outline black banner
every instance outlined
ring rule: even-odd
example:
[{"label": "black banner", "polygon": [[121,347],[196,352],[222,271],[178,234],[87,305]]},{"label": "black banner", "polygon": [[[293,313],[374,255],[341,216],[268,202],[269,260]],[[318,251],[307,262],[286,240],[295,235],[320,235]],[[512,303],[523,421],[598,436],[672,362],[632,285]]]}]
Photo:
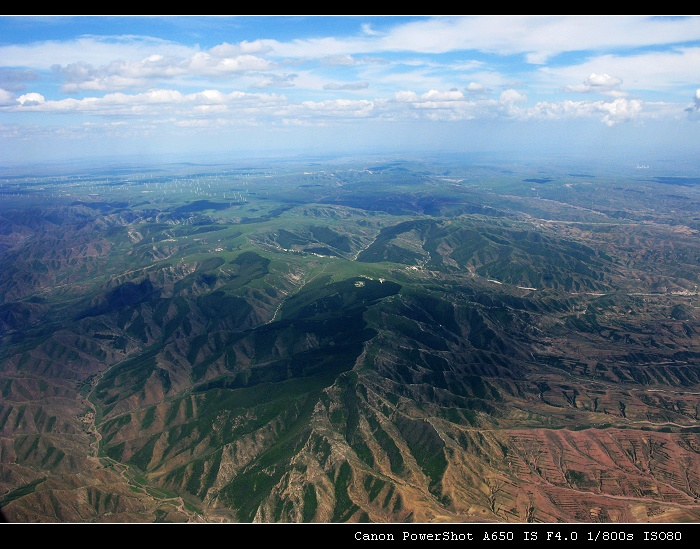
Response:
[{"label": "black banner", "polygon": [[532,543],[565,546],[572,544],[626,544],[663,543],[667,545],[697,543],[700,523],[617,524],[559,523],[554,524],[460,523],[396,524],[355,523],[333,524],[291,524],[189,523],[185,524],[149,523],[26,524],[22,523],[6,523],[0,526],[0,531],[6,534],[28,535],[35,534],[49,535],[54,533],[65,534],[71,529],[83,535],[96,528],[102,528],[103,541],[132,543],[141,535],[157,535],[159,540],[165,540],[169,535],[179,542],[197,543],[242,542],[255,544],[267,542],[313,544],[356,543],[371,542],[405,544],[410,547],[437,543],[445,545],[476,544],[483,546],[505,546],[513,544]]}]

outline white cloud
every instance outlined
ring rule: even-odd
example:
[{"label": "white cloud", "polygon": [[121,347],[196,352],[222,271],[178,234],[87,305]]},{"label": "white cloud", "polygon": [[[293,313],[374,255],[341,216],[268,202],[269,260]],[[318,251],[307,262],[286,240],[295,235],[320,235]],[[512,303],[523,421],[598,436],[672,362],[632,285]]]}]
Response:
[{"label": "white cloud", "polygon": [[244,41],[238,44],[223,43],[210,49],[209,52],[212,56],[224,58],[231,57],[236,57],[241,55],[264,54],[270,52],[272,48],[261,41],[257,40],[256,41],[250,42]]},{"label": "white cloud", "polygon": [[15,104],[17,100],[14,95],[10,92],[6,90],[0,88],[0,106],[7,105]]},{"label": "white cloud", "polygon": [[527,97],[516,90],[512,89],[508,89],[501,93],[499,99],[501,103],[508,103],[510,104],[527,101]]},{"label": "white cloud", "polygon": [[215,104],[223,104],[227,102],[230,97],[223,93],[218,90],[204,90],[204,91],[195,93],[191,96],[194,101],[200,103],[205,103],[210,105]]},{"label": "white cloud", "polygon": [[[432,89],[420,94],[410,90],[403,90],[392,95],[391,100],[381,98],[357,100],[341,99],[290,102],[285,96],[237,91],[226,93],[216,89],[207,89],[187,95],[175,89],[155,89],[135,94],[117,92],[98,97],[52,101],[37,93],[24,94],[11,104],[0,105],[0,110],[5,112],[34,111],[44,113],[70,112],[106,116],[138,116],[142,121],[170,115],[176,121],[210,119],[215,116],[225,116],[232,121],[251,123],[265,120],[269,123],[292,123],[296,118],[307,125],[315,120],[320,124],[329,119],[381,118],[385,119],[468,120],[480,117],[490,119],[502,117],[520,120],[548,120],[598,117],[605,125],[610,126],[640,118],[645,112],[643,101],[619,98],[609,101],[562,101],[540,102],[528,108],[526,95],[512,88],[502,91],[497,98],[470,99],[461,91],[454,89],[444,91]],[[655,112],[664,113],[669,107],[662,105],[650,106]],[[700,105],[700,89],[695,94],[695,106]],[[600,82],[611,82],[603,77]]]},{"label": "white cloud", "polygon": [[294,81],[298,78],[298,74],[286,74],[282,75],[272,74],[267,74],[255,81],[251,86],[255,88],[287,88],[295,86]]},{"label": "white cloud", "polygon": [[464,95],[460,91],[456,90],[451,90],[446,92],[442,92],[437,90],[430,90],[422,95],[420,99],[427,101],[458,101],[464,99]]},{"label": "white cloud", "polygon": [[618,78],[612,77],[607,74],[599,74],[591,73],[591,75],[585,80],[585,84],[592,86],[606,87],[607,88],[619,86],[623,82]]},{"label": "white cloud", "polygon": [[235,56],[221,56],[222,50],[218,50],[217,55],[213,55],[209,52],[197,52],[185,58],[169,56],[154,53],[136,61],[115,60],[99,67],[83,62],[70,63],[66,65],[52,65],[52,71],[66,80],[61,90],[65,93],[77,93],[81,91],[110,91],[147,88],[159,83],[177,78],[184,79],[195,79],[204,77],[217,79],[231,76],[270,70],[274,67],[273,63],[261,57],[249,54],[242,54]]},{"label": "white cloud", "polygon": [[[633,120],[687,116],[687,111],[700,112],[700,47],[678,47],[660,52],[662,44],[684,40],[700,40],[700,18],[592,17],[473,17],[469,16],[404,21],[378,32],[368,26],[350,38],[293,39],[286,42],[266,39],[220,44],[206,50],[143,37],[85,37],[69,42],[0,47],[0,57],[10,70],[43,71],[41,81],[31,80],[33,92],[14,97],[30,88],[0,88],[0,113],[74,113],[71,123],[84,123],[84,118],[128,121],[129,126],[142,129],[149,123],[194,128],[228,125],[310,125],[357,119],[406,120],[463,120],[480,119],[552,120],[589,118],[610,126]],[[575,64],[565,65],[566,57],[547,67],[532,67],[522,62],[542,63],[565,51],[578,51]],[[655,45],[643,54],[624,49],[639,45]],[[282,87],[288,96],[255,92]],[[587,101],[570,101],[571,93],[590,94]],[[616,47],[615,54],[599,54],[606,47]],[[665,90],[673,90],[678,97],[662,96]],[[459,50],[459,55],[430,56]],[[56,92],[60,91],[76,95],[70,99]],[[372,54],[385,56],[380,64]],[[651,98],[647,90],[659,91]],[[494,58],[493,53],[510,57]]]},{"label": "white cloud", "polygon": [[[301,86],[295,75],[275,73],[280,67],[317,60],[316,66],[308,69],[305,83],[315,78],[321,83],[307,87],[311,89],[342,90],[361,85],[352,83],[372,81],[373,87],[390,97],[394,89],[446,89],[461,85],[464,92],[474,95],[506,85],[521,87],[520,81],[527,80],[528,74],[509,75],[491,71],[485,61],[472,59],[472,50],[509,55],[515,54],[539,63],[558,53],[592,48],[593,53],[607,47],[627,48],[642,45],[656,45],[700,39],[700,18],[653,18],[637,16],[458,16],[405,20],[397,16],[397,24],[378,33],[367,24],[357,35],[346,38],[329,37],[310,39],[299,38],[286,42],[264,39],[234,43],[223,42],[207,50],[143,36],[96,37],[86,36],[67,42],[50,42],[0,47],[0,56],[6,66],[54,67],[55,74],[63,78],[62,92],[77,94],[88,92],[136,91],[187,84],[200,87],[217,85],[226,79],[240,87],[263,88]],[[674,86],[683,81],[700,81],[700,48],[685,47],[668,52],[654,52],[636,55],[589,55],[587,61],[571,66],[543,67],[541,74],[558,89],[573,92],[598,92],[613,97],[622,97],[639,88],[656,89]],[[342,76],[323,74],[323,67],[368,69],[366,54],[398,52],[441,53],[457,50],[465,51],[464,60],[442,64],[418,57],[400,60],[403,69],[396,70],[397,65],[375,65],[375,72],[362,74],[355,72]],[[623,93],[620,88],[623,80],[630,90]],[[414,71],[405,70],[410,63],[418,68]]]},{"label": "white cloud", "polygon": [[[395,119],[407,118],[412,119],[424,118],[428,120],[443,121],[471,120],[479,117],[491,119],[501,117],[527,119],[527,108],[519,105],[527,101],[527,97],[516,90],[510,89],[501,93],[498,99],[483,98],[476,100],[467,97],[460,90],[451,90],[447,91],[431,90],[420,95],[412,91],[406,90],[393,94],[393,101],[386,104],[384,112],[388,112],[390,106],[395,105],[391,109],[391,116]],[[398,107],[404,105],[410,109]]]},{"label": "white cloud", "polygon": [[685,109],[685,111],[691,113],[691,114],[700,112],[700,89],[696,89],[693,99],[693,104],[692,104]]},{"label": "white cloud", "polygon": [[365,81],[360,82],[356,82],[337,84],[339,83],[330,83],[323,86],[323,90],[360,90],[369,88],[369,83]]},{"label": "white cloud", "polygon": [[[367,100],[355,100],[338,99],[319,102],[305,101],[301,103],[300,107],[307,111],[307,114],[320,114],[324,116],[363,117],[369,116],[374,108],[374,102]],[[298,114],[302,114],[301,110]]]},{"label": "white cloud", "polygon": [[638,100],[631,100],[623,98],[619,98],[612,101],[562,101],[557,103],[543,102],[537,104],[529,113],[530,117],[534,119],[558,119],[599,116],[604,125],[611,126],[638,119],[643,112],[643,103]]},{"label": "white cloud", "polygon": [[394,100],[400,102],[422,103],[423,102],[442,102],[459,101],[464,100],[464,96],[461,91],[456,90],[442,91],[432,89],[420,95],[420,96],[414,92],[410,91],[402,91],[394,93]]},{"label": "white cloud", "polygon": [[642,101],[636,100],[616,99],[615,101],[598,105],[599,110],[605,113],[602,120],[606,125],[610,126],[636,118],[642,110]]},{"label": "white cloud", "polygon": [[28,106],[28,107],[40,105],[45,103],[45,98],[41,94],[35,93],[28,93],[22,95],[17,98],[17,102],[24,106]]},{"label": "white cloud", "polygon": [[[684,48],[675,48],[671,51],[639,53],[632,55],[609,55],[592,56],[584,63],[558,67],[542,67],[538,72],[551,83],[558,80],[564,89],[571,81],[581,81],[582,75],[613,75],[616,80],[624,81],[626,88],[651,91],[665,91],[675,88],[679,83],[692,82],[700,82],[700,47],[688,47]],[[590,90],[584,82],[583,87],[572,91]]]},{"label": "white cloud", "polygon": [[229,111],[228,105],[216,105],[206,104],[204,105],[196,105],[192,107],[195,114],[199,115],[199,114],[208,116],[214,114],[218,115]]},{"label": "white cloud", "polygon": [[411,91],[404,90],[394,93],[394,100],[398,102],[406,103],[411,102],[416,102],[419,100],[419,96],[415,92]]},{"label": "white cloud", "polygon": [[4,69],[0,68],[0,88],[1,88],[7,91],[17,92],[18,93],[25,90],[28,83],[38,80],[40,76],[37,71],[29,69]]},{"label": "white cloud", "polygon": [[381,33],[372,29],[371,25],[367,23],[366,23],[361,26],[362,32],[363,34],[371,36],[376,36],[381,35]]},{"label": "white cloud", "polygon": [[46,41],[20,45],[0,46],[0,59],[5,67],[31,67],[36,69],[47,70],[55,65],[64,66],[74,63],[83,63],[95,66],[100,66],[117,59],[126,62],[138,62],[153,54],[184,58],[192,55],[197,49],[168,41],[151,37],[133,36],[100,37],[94,36],[85,36],[68,41]]},{"label": "white cloud", "polygon": [[329,66],[351,66],[356,64],[355,59],[350,55],[334,55],[336,56],[325,57],[320,60],[321,64]]},{"label": "white cloud", "polygon": [[465,88],[466,91],[470,93],[482,93],[482,92],[486,91],[485,85],[474,82],[470,82]]},{"label": "white cloud", "polygon": [[263,40],[276,56],[316,58],[332,55],[350,55],[362,53],[399,52],[442,53],[460,50],[476,50],[506,55],[521,54],[526,56],[529,63],[543,63],[552,56],[565,52],[589,50],[600,51],[605,48],[629,48],[649,45],[678,44],[700,39],[700,19],[693,17],[685,18],[630,16],[458,16],[429,18],[424,20],[400,23],[380,34],[364,32],[361,36],[342,39],[328,38],[287,41]]},{"label": "white cloud", "polygon": [[274,66],[271,62],[263,58],[257,56],[246,54],[234,57],[219,57],[213,56],[205,52],[200,52],[183,62],[183,66],[187,69],[188,73],[196,75],[208,75],[213,76],[250,71],[259,71],[268,70]]},{"label": "white cloud", "polygon": [[619,89],[623,81],[619,78],[613,77],[607,74],[601,74],[591,73],[582,84],[569,86],[565,86],[565,91],[581,93],[600,93],[615,96],[623,96],[627,95]]},{"label": "white cloud", "polygon": [[209,90],[188,94],[184,94],[177,90],[169,89],[154,89],[140,94],[128,94],[117,92],[98,97],[92,97],[80,99],[45,100],[40,94],[34,93],[25,94],[16,99],[21,104],[11,107],[3,107],[4,112],[16,112],[20,110],[31,110],[48,114],[53,113],[70,112],[108,116],[121,115],[137,115],[147,117],[156,117],[175,112],[180,115],[211,112],[217,109],[200,108],[204,106],[228,105],[247,108],[266,107],[270,105],[285,104],[286,97],[273,94],[259,94],[236,91],[226,94],[216,90]]}]

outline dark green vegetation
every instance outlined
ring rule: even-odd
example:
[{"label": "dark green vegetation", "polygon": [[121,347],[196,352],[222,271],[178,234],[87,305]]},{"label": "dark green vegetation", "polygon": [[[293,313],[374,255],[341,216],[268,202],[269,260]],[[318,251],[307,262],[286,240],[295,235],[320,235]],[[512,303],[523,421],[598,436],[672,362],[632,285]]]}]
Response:
[{"label": "dark green vegetation", "polygon": [[651,175],[622,167],[618,173],[597,173],[588,166],[471,165],[462,160],[412,161],[366,159],[350,163],[275,163],[252,167],[179,165],[139,171],[101,169],[68,174],[7,174],[0,182],[0,507],[9,520],[47,522],[137,521],[344,522],[667,522],[700,520],[700,302],[700,188],[691,169]]}]

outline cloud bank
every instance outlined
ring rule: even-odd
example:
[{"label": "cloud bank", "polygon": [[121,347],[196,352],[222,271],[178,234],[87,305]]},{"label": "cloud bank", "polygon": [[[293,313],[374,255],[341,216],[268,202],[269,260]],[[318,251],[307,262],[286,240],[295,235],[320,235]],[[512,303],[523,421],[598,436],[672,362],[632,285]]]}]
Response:
[{"label": "cloud bank", "polygon": [[[163,128],[259,127],[267,129],[339,124],[340,131],[354,120],[365,123],[509,121],[522,123],[596,121],[602,128],[646,124],[661,120],[697,126],[700,77],[700,17],[584,16],[459,16],[455,17],[385,18],[364,22],[353,28],[341,26],[342,18],[323,20],[340,25],[337,33],[321,36],[285,29],[284,38],[275,36],[280,29],[256,26],[257,36],[220,40],[208,44],[194,43],[170,32],[160,36],[96,35],[78,26],[75,37],[61,40],[33,40],[0,46],[0,120],[7,136],[32,136],[43,126],[43,134],[82,135],[86,129],[130,127],[132,134]],[[235,19],[245,29],[246,17]],[[0,28],[9,21],[0,17]]]}]

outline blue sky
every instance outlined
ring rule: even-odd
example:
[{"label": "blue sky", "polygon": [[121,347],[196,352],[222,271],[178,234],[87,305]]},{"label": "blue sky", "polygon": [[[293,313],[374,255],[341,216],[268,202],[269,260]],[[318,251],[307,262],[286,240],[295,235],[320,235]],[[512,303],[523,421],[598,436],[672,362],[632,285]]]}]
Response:
[{"label": "blue sky", "polygon": [[466,16],[444,17],[388,16],[225,16],[108,17],[68,16],[0,16],[0,161],[7,164],[108,155],[176,155],[183,160],[205,153],[236,155],[279,152],[347,154],[373,152],[493,152],[547,155],[574,153],[592,157],[634,156],[637,163],[653,157],[698,156],[700,137],[700,17],[594,16]]}]

